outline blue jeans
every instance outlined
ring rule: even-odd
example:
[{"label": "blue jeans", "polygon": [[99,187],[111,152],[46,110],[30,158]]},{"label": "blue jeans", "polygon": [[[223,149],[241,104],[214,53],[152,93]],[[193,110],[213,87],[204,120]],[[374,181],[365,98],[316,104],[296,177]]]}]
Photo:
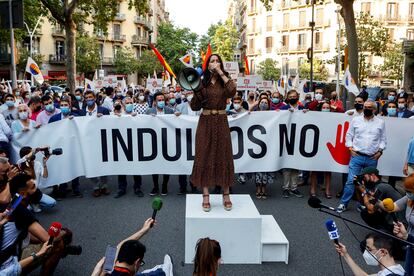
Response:
[{"label": "blue jeans", "polygon": [[376,169],[378,161],[366,156],[362,156],[358,155],[359,156],[352,156],[349,165],[349,171],[347,181],[344,188],[344,192],[342,197],[341,200],[341,204],[343,204],[347,206],[353,195],[355,188],[353,182],[354,176],[355,176],[361,173],[362,169],[366,168],[367,167],[375,167]]},{"label": "blue jeans", "polygon": [[48,209],[53,208],[56,204],[56,200],[49,196],[43,193],[41,198],[39,202],[39,204],[42,209]]}]

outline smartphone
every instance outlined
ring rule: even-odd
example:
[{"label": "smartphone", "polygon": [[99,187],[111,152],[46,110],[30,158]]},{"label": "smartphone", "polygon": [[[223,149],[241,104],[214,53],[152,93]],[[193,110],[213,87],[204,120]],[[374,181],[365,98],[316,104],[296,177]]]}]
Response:
[{"label": "smartphone", "polygon": [[115,246],[108,245],[106,249],[104,266],[103,267],[103,271],[107,273],[111,273],[113,271],[115,260],[117,249]]},{"label": "smartphone", "polygon": [[7,216],[10,216],[17,207],[21,202],[23,198],[20,194],[16,193],[9,204],[6,209]]}]

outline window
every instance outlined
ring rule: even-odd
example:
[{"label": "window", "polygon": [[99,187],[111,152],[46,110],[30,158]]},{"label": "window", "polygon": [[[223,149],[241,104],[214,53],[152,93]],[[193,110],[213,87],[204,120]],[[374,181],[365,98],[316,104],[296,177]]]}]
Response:
[{"label": "window", "polygon": [[287,35],[283,35],[282,38],[282,50],[287,50],[289,46],[289,36]]},{"label": "window", "polygon": [[323,9],[317,9],[316,12],[315,17],[316,25],[321,26],[323,25],[324,19]]},{"label": "window", "polygon": [[270,16],[267,16],[267,31],[272,31],[272,28],[273,22],[271,14]]},{"label": "window", "polygon": [[56,55],[58,59],[63,58],[65,54],[65,46],[64,41],[56,41],[55,44]]},{"label": "window", "polygon": [[305,46],[306,42],[306,34],[299,34],[298,37],[298,45],[301,46]]},{"label": "window", "polygon": [[140,37],[142,36],[142,31],[140,27],[138,27],[137,30],[137,36]]},{"label": "window", "polygon": [[320,45],[321,43],[321,39],[322,33],[320,32],[316,32],[315,35],[315,45]]},{"label": "window", "polygon": [[386,14],[388,19],[395,19],[397,17],[398,13],[398,4],[396,3],[387,3],[387,14]]},{"label": "window", "polygon": [[252,31],[255,32],[256,32],[256,18],[252,18]]},{"label": "window", "polygon": [[256,0],[250,0],[250,9],[253,13],[255,11],[256,7]]},{"label": "window", "polygon": [[412,3],[409,3],[409,16],[410,20],[413,20],[414,16],[414,2],[410,2]]},{"label": "window", "polygon": [[407,32],[407,40],[414,40],[414,29],[408,29]]},{"label": "window", "polygon": [[372,12],[371,11],[371,3],[369,2],[364,2],[366,3],[361,3],[361,12],[368,13]]},{"label": "window", "polygon": [[249,45],[249,50],[248,52],[252,54],[254,53],[254,47],[255,49],[254,45],[255,47],[254,43],[254,39],[249,39],[249,43],[248,47]]},{"label": "window", "polygon": [[300,11],[299,14],[299,27],[305,27],[306,25],[306,11]]},{"label": "window", "polygon": [[273,44],[273,37],[266,37],[265,43],[266,45],[266,51],[267,53],[271,53],[272,52]]},{"label": "window", "polygon": [[119,39],[121,35],[121,25],[119,24],[114,24],[113,27],[114,38],[117,39]]},{"label": "window", "polygon": [[253,72],[254,74],[255,68],[254,67],[255,65],[254,60],[250,60],[250,69],[249,67],[251,75]]},{"label": "window", "polygon": [[100,57],[103,58],[104,54],[104,44],[99,44],[99,49]]},{"label": "window", "polygon": [[283,14],[283,28],[289,28],[289,15],[290,14],[287,13]]},{"label": "window", "polygon": [[120,49],[120,46],[116,45],[114,45],[113,48],[113,57],[115,58],[117,54],[117,53]]}]

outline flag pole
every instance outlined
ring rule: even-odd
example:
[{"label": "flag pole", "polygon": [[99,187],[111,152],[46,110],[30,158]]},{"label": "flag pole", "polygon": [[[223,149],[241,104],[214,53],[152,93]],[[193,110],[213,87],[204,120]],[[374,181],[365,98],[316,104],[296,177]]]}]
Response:
[{"label": "flag pole", "polygon": [[10,36],[11,56],[11,73],[12,89],[15,89],[17,86],[17,81],[16,66],[15,47],[14,35],[13,24],[12,2],[12,1],[13,0],[9,0],[9,18]]}]

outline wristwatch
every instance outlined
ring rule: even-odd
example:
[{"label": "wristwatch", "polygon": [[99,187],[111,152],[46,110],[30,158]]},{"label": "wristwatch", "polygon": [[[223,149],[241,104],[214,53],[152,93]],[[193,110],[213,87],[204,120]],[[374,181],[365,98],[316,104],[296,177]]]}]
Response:
[{"label": "wristwatch", "polygon": [[33,252],[31,255],[33,257],[33,261],[36,261],[38,259],[38,255],[37,257],[36,253]]}]

